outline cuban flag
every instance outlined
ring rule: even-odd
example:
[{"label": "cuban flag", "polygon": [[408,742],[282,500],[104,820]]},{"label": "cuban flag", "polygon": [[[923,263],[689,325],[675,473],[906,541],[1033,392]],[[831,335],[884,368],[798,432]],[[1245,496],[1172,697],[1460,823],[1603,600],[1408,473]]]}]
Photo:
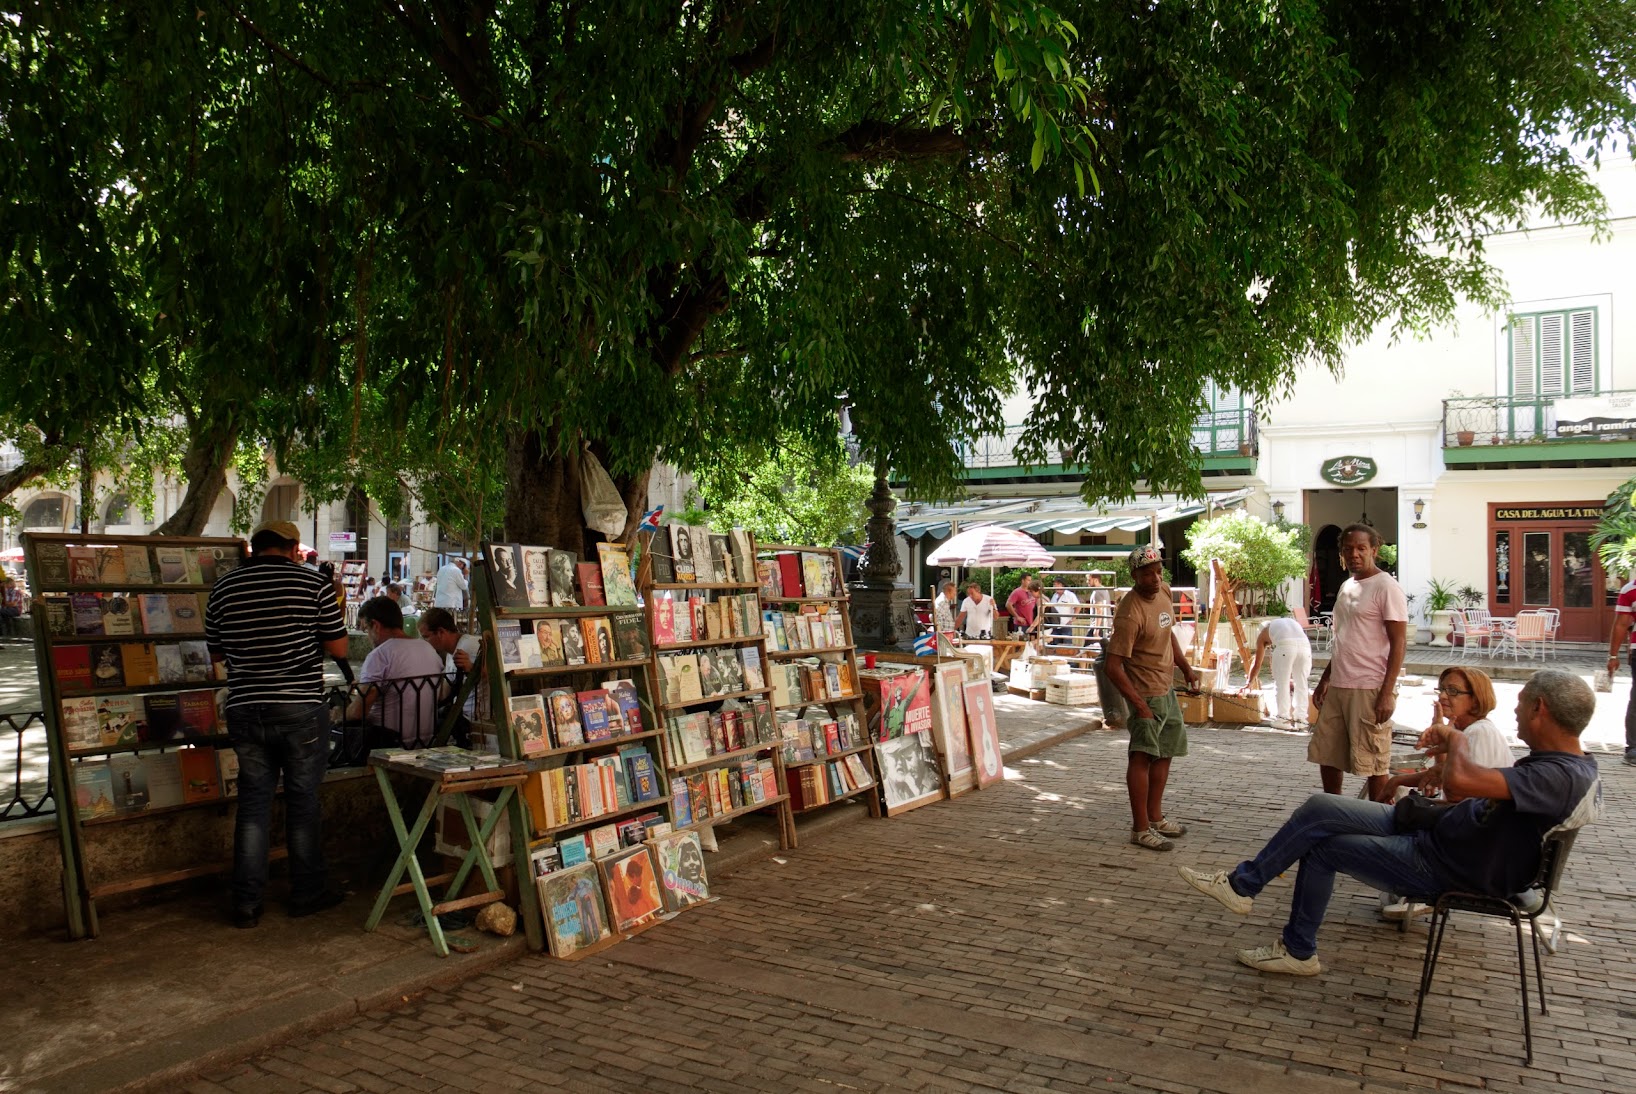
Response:
[{"label": "cuban flag", "polygon": [[934,656],[936,649],[936,634],[929,632],[917,636],[913,643],[913,653],[917,656]]},{"label": "cuban flag", "polygon": [[665,507],[661,504],[645,514],[637,530],[638,532],[645,531],[656,532],[660,525],[660,519]]}]

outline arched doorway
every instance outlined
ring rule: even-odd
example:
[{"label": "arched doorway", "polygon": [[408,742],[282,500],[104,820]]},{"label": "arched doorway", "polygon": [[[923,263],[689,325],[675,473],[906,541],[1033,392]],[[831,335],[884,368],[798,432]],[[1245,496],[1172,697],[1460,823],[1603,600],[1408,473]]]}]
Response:
[{"label": "arched doorway", "polygon": [[105,532],[110,528],[134,525],[140,523],[140,514],[126,494],[120,492],[113,495],[104,506],[101,524],[98,530]]},{"label": "arched doorway", "polygon": [[345,505],[346,530],[354,533],[356,537],[355,549],[348,559],[368,563],[370,559],[369,544],[370,516],[370,505],[368,497],[360,488],[355,486],[348,494]]},{"label": "arched doorway", "polygon": [[1324,612],[1332,611],[1339,588],[1348,575],[1340,562],[1338,547],[1341,530],[1340,525],[1326,524],[1314,537],[1314,562],[1313,571],[1316,576],[1316,583],[1310,594],[1311,600],[1317,604],[1317,610]]},{"label": "arched doorway", "polygon": [[265,496],[262,507],[262,521],[289,521],[298,525],[300,490],[298,484],[291,482],[282,482],[269,487]]},{"label": "arched doorway", "polygon": [[21,527],[26,530],[61,532],[67,531],[74,516],[74,507],[71,499],[62,494],[42,494],[31,501],[22,512]]}]

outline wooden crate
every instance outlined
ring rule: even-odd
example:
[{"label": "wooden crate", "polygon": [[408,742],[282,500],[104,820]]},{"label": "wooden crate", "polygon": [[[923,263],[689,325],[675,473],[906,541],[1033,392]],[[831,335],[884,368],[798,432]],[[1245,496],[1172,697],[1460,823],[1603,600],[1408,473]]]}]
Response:
[{"label": "wooden crate", "polygon": [[1177,697],[1185,724],[1194,725],[1210,722],[1211,708],[1211,697],[1207,692],[1196,695],[1189,695],[1185,693],[1178,693]]},{"label": "wooden crate", "polygon": [[1262,721],[1263,715],[1259,694],[1246,696],[1227,693],[1217,693],[1212,696],[1212,720],[1221,723],[1244,724],[1255,724]]}]

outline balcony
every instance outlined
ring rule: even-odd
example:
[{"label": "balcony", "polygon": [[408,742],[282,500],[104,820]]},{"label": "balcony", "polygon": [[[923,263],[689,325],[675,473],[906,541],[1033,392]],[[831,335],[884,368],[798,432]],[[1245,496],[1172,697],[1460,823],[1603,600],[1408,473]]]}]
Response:
[{"label": "balcony", "polygon": [[[1201,469],[1205,475],[1247,473],[1253,471],[1259,452],[1257,416],[1252,409],[1245,408],[1213,412],[1200,416],[1192,425],[1192,446],[1201,459]],[[968,480],[994,481],[1077,477],[1072,451],[1057,445],[1047,445],[1043,462],[1031,468],[1024,468],[1014,451],[1024,426],[1008,426],[1003,434],[985,437],[963,447],[963,455]]]},{"label": "balcony", "polygon": [[1636,459],[1636,389],[1585,394],[1531,396],[1511,395],[1451,398],[1443,401],[1443,444],[1446,467],[1571,465],[1592,466]]}]

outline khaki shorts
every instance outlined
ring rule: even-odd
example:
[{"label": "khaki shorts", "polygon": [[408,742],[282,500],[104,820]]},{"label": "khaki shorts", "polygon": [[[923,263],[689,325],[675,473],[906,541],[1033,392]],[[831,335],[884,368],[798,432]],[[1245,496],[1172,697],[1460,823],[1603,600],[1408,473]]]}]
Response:
[{"label": "khaki shorts", "polygon": [[1374,720],[1374,708],[1378,692],[1375,688],[1358,689],[1329,687],[1309,744],[1307,757],[1310,762],[1343,770],[1355,776],[1388,775],[1391,743],[1391,722],[1379,727]]}]

